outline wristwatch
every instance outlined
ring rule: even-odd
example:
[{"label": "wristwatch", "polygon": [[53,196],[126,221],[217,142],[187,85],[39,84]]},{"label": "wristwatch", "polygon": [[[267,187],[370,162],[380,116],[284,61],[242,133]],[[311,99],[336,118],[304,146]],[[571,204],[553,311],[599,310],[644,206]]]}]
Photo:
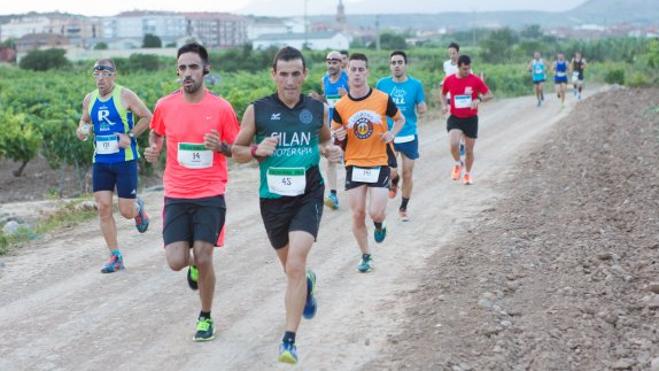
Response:
[{"label": "wristwatch", "polygon": [[127,134],[131,139],[135,139],[135,134],[131,131],[130,130]]}]

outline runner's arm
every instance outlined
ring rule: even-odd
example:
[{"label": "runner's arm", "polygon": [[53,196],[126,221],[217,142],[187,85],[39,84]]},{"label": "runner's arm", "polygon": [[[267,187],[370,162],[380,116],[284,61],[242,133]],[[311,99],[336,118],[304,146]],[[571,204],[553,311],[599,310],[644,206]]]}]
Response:
[{"label": "runner's arm", "polygon": [[245,163],[250,161],[254,158],[251,152],[250,144],[251,145],[256,132],[255,116],[253,105],[249,105],[246,109],[242,118],[240,131],[232,147],[232,153],[234,160],[240,163]]},{"label": "runner's arm", "polygon": [[132,131],[136,138],[148,129],[150,123],[153,116],[151,112],[144,103],[135,93],[128,89],[124,88],[122,92],[122,97],[125,103],[126,108],[132,112],[141,119],[134,125]]},{"label": "runner's arm", "polygon": [[89,115],[89,110],[88,108],[89,104],[90,96],[88,93],[83,100],[82,105],[82,115],[75,133],[80,140],[84,140],[88,135],[88,133],[84,133],[83,126],[87,124],[91,124],[91,118]]},{"label": "runner's arm", "polygon": [[320,153],[331,161],[338,161],[340,157],[341,153],[340,147],[334,145],[331,131],[329,128],[329,117],[328,108],[329,107],[325,106],[323,124],[320,131],[319,146]]},{"label": "runner's arm", "polygon": [[417,108],[417,113],[419,117],[419,119],[423,119],[424,118],[426,113],[427,113],[427,104],[424,102],[422,102],[418,104],[416,108]]},{"label": "runner's arm", "polygon": [[491,91],[492,90],[488,90],[487,93],[479,95],[479,100],[480,98],[481,102],[485,102],[493,99],[494,97],[494,96]]}]

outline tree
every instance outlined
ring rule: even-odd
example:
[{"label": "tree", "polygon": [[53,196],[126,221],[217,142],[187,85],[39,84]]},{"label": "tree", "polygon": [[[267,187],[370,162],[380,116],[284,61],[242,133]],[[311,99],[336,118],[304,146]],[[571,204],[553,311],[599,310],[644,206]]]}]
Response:
[{"label": "tree", "polygon": [[29,161],[31,161],[38,153],[42,140],[40,133],[26,119],[26,115],[22,113],[16,115],[10,110],[2,113],[0,120],[3,124],[3,128],[0,132],[0,154],[11,160],[21,163],[20,167],[12,173],[16,177],[20,177]]},{"label": "tree", "polygon": [[404,36],[397,34],[387,32],[380,34],[380,44],[382,49],[387,50],[399,50],[407,48],[407,44],[405,40]]},{"label": "tree", "polygon": [[517,40],[517,36],[515,35],[514,31],[509,28],[503,28],[492,32],[480,43],[481,49],[481,55],[485,63],[504,63],[512,60],[512,49]]},{"label": "tree", "polygon": [[543,35],[543,33],[540,25],[534,24],[535,25],[530,25],[525,27],[521,32],[520,30],[520,36],[527,39],[534,39],[532,40],[540,39]]},{"label": "tree", "polygon": [[44,50],[33,50],[20,60],[19,67],[23,69],[28,69],[38,71],[45,71],[47,70],[68,67],[71,63],[65,58],[66,51],[63,49],[48,49]]},{"label": "tree", "polygon": [[145,48],[160,48],[162,47],[162,43],[161,39],[157,36],[152,34],[145,34],[144,38],[143,39],[143,43],[142,47]]},{"label": "tree", "polygon": [[94,46],[94,50],[107,50],[108,48],[108,44],[104,42],[99,42]]}]

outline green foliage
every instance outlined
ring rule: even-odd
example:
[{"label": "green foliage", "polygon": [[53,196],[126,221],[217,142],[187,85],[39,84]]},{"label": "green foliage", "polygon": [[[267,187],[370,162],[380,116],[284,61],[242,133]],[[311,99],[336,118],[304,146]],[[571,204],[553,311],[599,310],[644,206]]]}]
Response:
[{"label": "green foliage", "polygon": [[503,63],[510,62],[513,58],[513,47],[518,38],[514,31],[509,28],[504,28],[502,29],[493,31],[480,43],[481,51],[481,56],[486,63]]},{"label": "green foliage", "polygon": [[625,82],[625,70],[620,68],[615,68],[610,70],[606,73],[606,74],[604,78],[605,82],[609,84],[616,84],[623,85]]},{"label": "green foliage", "polygon": [[[130,71],[155,71],[159,70],[161,66],[160,57],[156,55],[148,54],[131,54],[127,62],[129,67],[125,70]],[[117,66],[118,71],[120,66]]]},{"label": "green foliage", "polygon": [[108,44],[104,42],[99,42],[94,46],[94,50],[107,50],[108,48]]},{"label": "green foliage", "polygon": [[146,33],[143,39],[143,43],[142,47],[145,48],[160,48],[162,47],[162,43],[161,39],[157,36],[152,34]]},{"label": "green foliage", "polygon": [[70,66],[70,62],[65,58],[66,51],[63,49],[47,49],[45,50],[33,50],[29,52],[21,59],[19,64],[20,68],[28,70],[43,71],[54,69],[59,69]]},{"label": "green foliage", "polygon": [[[405,40],[404,36],[395,33],[385,32],[380,35],[380,44],[382,49],[389,50],[400,50],[407,49],[408,46]],[[374,43],[371,44],[371,48],[375,47]]]},{"label": "green foliage", "polygon": [[27,120],[27,115],[24,113],[15,114],[10,110],[0,113],[0,122],[2,122],[2,129],[0,132],[0,152],[7,158],[22,164],[20,168],[14,171],[15,176],[21,176],[24,168],[37,154],[40,148],[42,138],[40,134],[33,124]]}]

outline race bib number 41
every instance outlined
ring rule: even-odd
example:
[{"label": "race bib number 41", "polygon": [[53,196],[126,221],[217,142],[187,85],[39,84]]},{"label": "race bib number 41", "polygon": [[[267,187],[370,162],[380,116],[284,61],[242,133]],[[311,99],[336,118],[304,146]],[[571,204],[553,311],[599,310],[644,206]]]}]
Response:
[{"label": "race bib number 41", "polygon": [[198,143],[178,143],[178,150],[177,159],[180,165],[186,168],[193,169],[201,169],[213,167],[213,152],[205,147],[204,144]]},{"label": "race bib number 41", "polygon": [[95,139],[96,141],[96,154],[104,155],[115,154],[119,152],[118,139],[116,133],[111,135],[97,135]]},{"label": "race bib number 41", "polygon": [[306,186],[305,167],[296,167],[294,168],[269,168],[266,175],[269,192],[283,196],[297,196],[305,193]]}]

